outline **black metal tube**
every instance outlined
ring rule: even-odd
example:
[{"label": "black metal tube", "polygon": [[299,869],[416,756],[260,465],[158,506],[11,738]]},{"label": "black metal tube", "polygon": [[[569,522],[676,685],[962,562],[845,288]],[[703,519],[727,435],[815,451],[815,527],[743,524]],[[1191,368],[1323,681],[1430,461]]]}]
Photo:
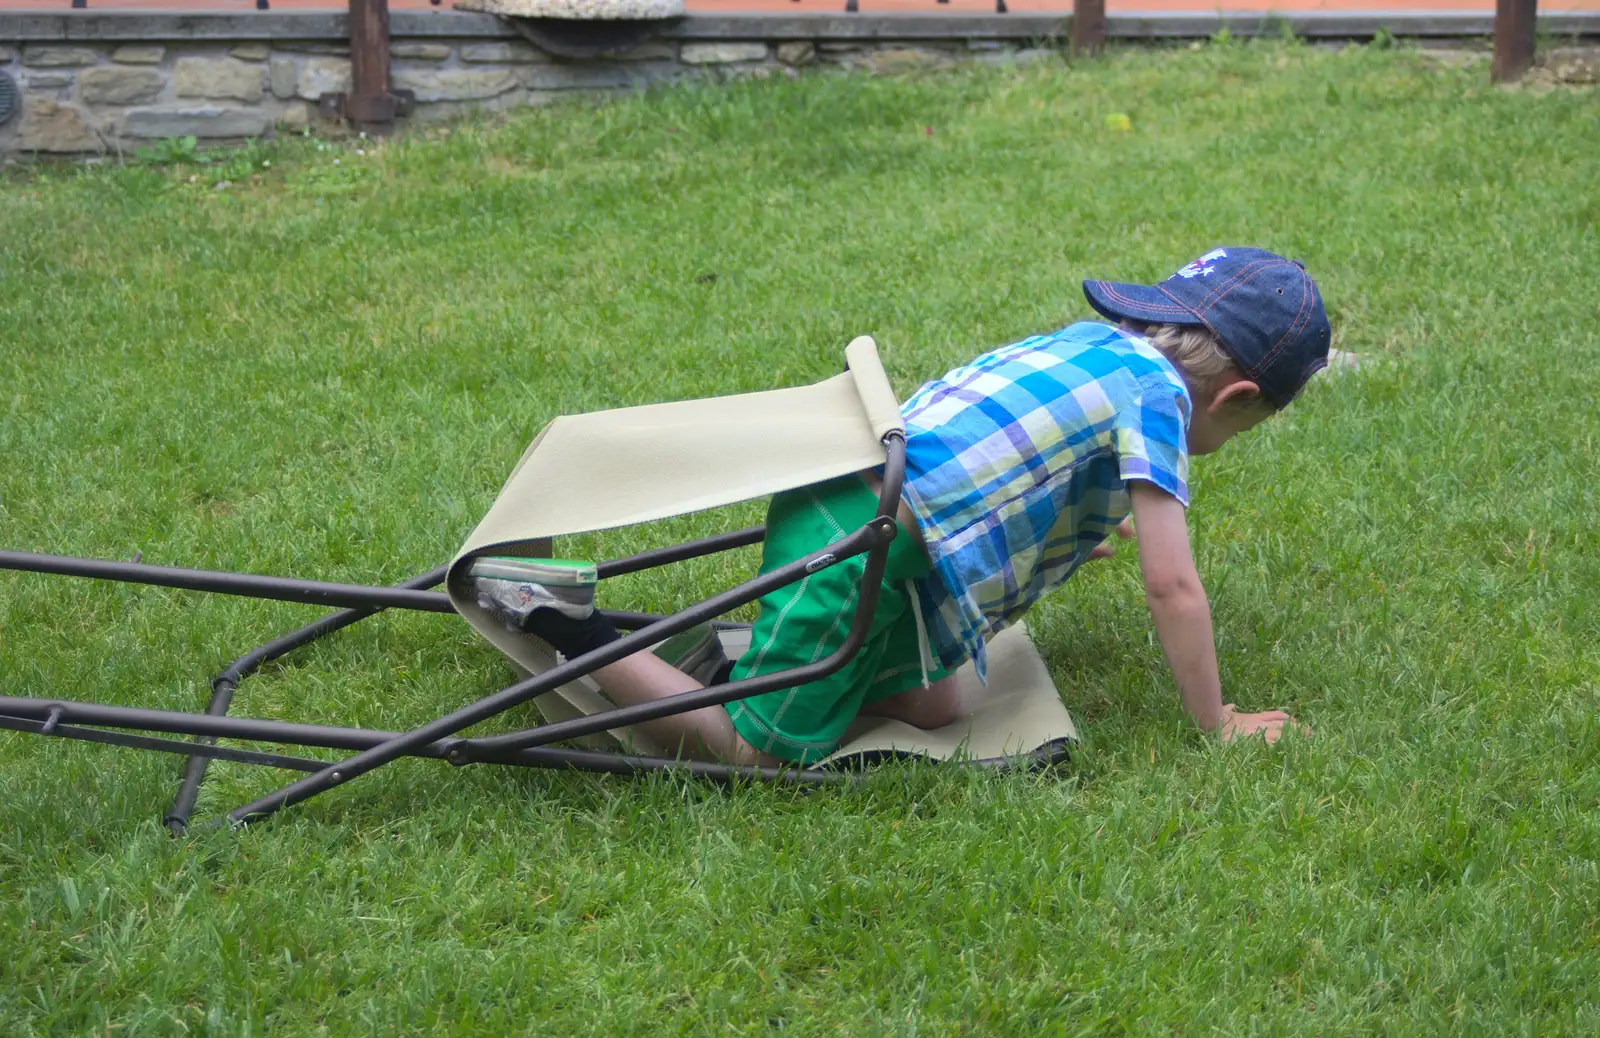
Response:
[{"label": "black metal tube", "polygon": [[[377,608],[350,608],[324,618],[263,645],[235,661],[212,681],[213,693],[205,712],[218,717],[227,713],[237,684],[265,663],[377,613]],[[617,576],[759,543],[765,535],[765,526],[756,526],[600,563],[597,569],[601,579]],[[212,755],[196,755],[186,764],[174,802],[162,819],[173,835],[181,835],[186,828]],[[636,630],[663,619],[653,614],[607,610],[608,617],[622,630]],[[400,585],[401,589],[424,590],[437,586],[448,574],[449,566],[441,566]]]},{"label": "black metal tube", "polygon": [[[237,658],[214,679],[206,713],[215,717],[227,714],[238,683],[267,663],[377,613],[379,609],[363,608],[342,610],[273,640]],[[174,802],[163,817],[163,823],[174,836],[181,836],[185,832],[211,759],[215,754],[192,755],[184,768]],[[449,567],[441,566],[400,584],[402,589],[423,590],[434,587],[445,579]],[[202,736],[197,741],[203,743],[215,742],[213,737]]]},{"label": "black metal tube", "polygon": [[[52,728],[47,722],[0,715],[0,728],[28,733],[131,748],[190,755],[191,759],[220,759],[242,763],[313,772],[329,766],[329,762],[294,757],[263,751],[240,750],[208,743],[203,744],[167,738],[155,738],[93,728],[59,724]],[[181,829],[173,831],[173,835],[183,835]]]},{"label": "black metal tube", "polygon": [[443,613],[455,612],[446,595],[427,591],[356,585],[249,574],[198,570],[115,561],[9,551],[0,551],[0,569],[5,569],[137,583],[290,602],[356,608],[398,608]]},{"label": "black metal tube", "polygon": [[[239,825],[318,794],[408,753],[411,748],[443,739],[525,701],[643,649],[670,636],[861,552],[870,550],[854,620],[844,647],[827,659],[836,670],[858,650],[870,622],[887,557],[888,545],[898,531],[895,519],[905,468],[905,443],[901,432],[885,435],[886,461],[879,499],[879,516],[867,525],[818,552],[760,576],[574,660],[564,663],[418,728],[386,744],[359,753],[331,768],[308,776],[228,813],[228,819]],[[629,713],[641,720],[685,711],[739,697],[737,688],[731,696],[726,685],[538,728],[538,743],[595,732],[629,723],[621,718]],[[819,668],[803,680],[812,680],[832,671]],[[797,675],[812,668],[800,668],[787,674]],[[746,683],[744,695],[755,694]],[[525,733],[532,747],[534,733]],[[554,730],[562,734],[543,737]]]},{"label": "black metal tube", "polygon": [[605,579],[737,548],[761,543],[765,535],[765,526],[755,526],[665,548],[651,550],[616,560],[600,563],[597,568],[599,579]]},{"label": "black metal tube", "polygon": [[[0,697],[0,714],[37,721],[47,720],[52,712],[59,711],[63,722],[102,727],[113,727],[186,736],[202,736],[361,751],[371,745],[373,736],[393,737],[395,733],[290,722],[52,699]],[[443,756],[441,752],[424,756]]]},{"label": "black metal tube", "polygon": [[298,781],[228,813],[231,821],[238,823],[258,818],[317,794],[410,752],[413,748],[439,740],[671,636],[757,598],[771,590],[801,579],[810,572],[872,547],[881,533],[870,524],[831,547],[832,551],[822,551],[765,574],[576,659],[529,678],[416,729],[384,745],[354,755],[333,768]]},{"label": "black metal tube", "polygon": [[[623,775],[676,770],[692,776],[725,781],[743,778],[755,780],[806,783],[835,783],[855,779],[850,773],[817,769],[730,765],[561,747],[540,747],[509,753],[491,762],[497,765],[546,768],[569,768]],[[57,727],[51,734],[71,739],[183,754],[204,753],[219,759],[302,770],[319,770],[329,766],[329,762],[189,742],[131,735],[127,733],[68,725]],[[404,733],[375,730],[325,728],[307,725],[287,725],[298,732],[282,732],[282,723],[230,717],[212,717],[228,730],[218,733],[230,738],[270,740],[333,749],[359,750],[384,745]],[[104,716],[103,711],[131,711],[139,716],[117,715],[117,725],[167,732],[174,718],[194,719],[202,715],[134,708],[101,708],[97,704],[0,698],[1,702],[30,709],[42,704],[72,715]],[[43,721],[0,713],[0,728],[42,735]],[[407,754],[416,757],[445,760],[460,740],[443,740]]]}]

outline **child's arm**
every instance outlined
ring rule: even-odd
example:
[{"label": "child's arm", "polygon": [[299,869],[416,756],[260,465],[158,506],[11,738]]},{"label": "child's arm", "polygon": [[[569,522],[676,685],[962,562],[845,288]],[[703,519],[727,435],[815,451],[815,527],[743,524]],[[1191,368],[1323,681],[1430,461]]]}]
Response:
[{"label": "child's arm", "polygon": [[1284,725],[1294,723],[1282,710],[1250,714],[1236,712],[1232,704],[1223,704],[1208,600],[1192,558],[1184,509],[1177,499],[1152,484],[1141,480],[1129,482],[1137,533],[1140,563],[1149,607],[1156,630],[1185,708],[1203,730],[1217,730],[1224,740],[1261,732],[1269,743],[1276,741]]}]

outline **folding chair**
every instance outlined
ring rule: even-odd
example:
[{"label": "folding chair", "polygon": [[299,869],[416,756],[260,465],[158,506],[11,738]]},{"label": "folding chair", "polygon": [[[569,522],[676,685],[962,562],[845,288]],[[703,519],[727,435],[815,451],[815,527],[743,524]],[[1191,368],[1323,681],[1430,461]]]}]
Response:
[{"label": "folding chair", "polygon": [[[210,759],[305,771],[305,777],[227,813],[227,822],[239,826],[322,793],[404,756],[436,758],[456,765],[495,764],[636,774],[669,769],[707,778],[809,783],[853,781],[862,771],[847,766],[900,756],[924,756],[986,766],[1049,764],[1065,759],[1077,733],[1023,627],[1007,630],[991,643],[990,690],[980,692],[968,666],[959,676],[971,717],[951,728],[925,732],[888,719],[858,719],[835,756],[813,768],[735,766],[676,759],[634,727],[644,721],[807,683],[839,669],[861,649],[876,602],[904,477],[905,443],[899,408],[870,337],[849,343],[845,373],[811,386],[562,417],[550,423],[523,455],[495,502],[450,564],[389,588],[1,551],[0,568],[96,578],[339,607],[339,611],[246,653],[215,678],[204,714],[43,698],[0,697],[0,729],[181,754],[188,758],[178,796],[164,820],[174,834],[185,831]],[[481,609],[466,588],[463,572],[479,554],[550,556],[554,537],[635,525],[743,501],[881,466],[883,477],[876,518],[832,544],[666,617],[609,611],[623,638],[572,660],[561,661],[538,641],[510,633]],[[227,714],[239,683],[263,665],[385,609],[457,612],[527,675],[498,692],[404,733],[234,717]],[[716,618],[811,573],[863,553],[867,557],[852,626],[840,650],[807,666],[704,688],[645,704],[616,707],[603,697],[590,672],[698,625],[714,622],[731,656],[748,640],[748,627]],[[754,527],[599,564],[601,580],[762,542],[764,529]],[[531,700],[546,718],[539,727],[498,735],[464,736],[465,730]],[[225,740],[356,751],[334,763],[218,743]]]}]

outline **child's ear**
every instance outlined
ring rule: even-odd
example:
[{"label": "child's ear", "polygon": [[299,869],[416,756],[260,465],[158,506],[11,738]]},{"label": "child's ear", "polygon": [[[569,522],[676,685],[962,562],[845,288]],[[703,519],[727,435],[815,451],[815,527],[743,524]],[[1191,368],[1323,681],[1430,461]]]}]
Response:
[{"label": "child's ear", "polygon": [[1216,413],[1226,406],[1244,408],[1259,404],[1262,399],[1260,388],[1258,384],[1247,379],[1241,378],[1217,387],[1206,410]]}]

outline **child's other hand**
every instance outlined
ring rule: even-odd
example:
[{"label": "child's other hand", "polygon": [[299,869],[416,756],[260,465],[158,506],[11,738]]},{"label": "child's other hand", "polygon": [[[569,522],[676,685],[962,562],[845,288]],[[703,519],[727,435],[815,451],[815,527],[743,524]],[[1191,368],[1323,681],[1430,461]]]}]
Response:
[{"label": "child's other hand", "polygon": [[1286,712],[1276,710],[1257,713],[1240,713],[1234,704],[1224,704],[1224,721],[1217,729],[1219,736],[1224,743],[1261,734],[1269,746],[1279,740],[1285,727],[1291,727],[1302,737],[1310,736],[1310,729],[1296,721]]},{"label": "child's other hand", "polygon": [[[1113,542],[1103,541],[1091,550],[1089,560],[1108,558],[1115,554],[1115,546]],[[1118,538],[1122,540],[1131,539],[1134,535],[1133,521],[1130,517],[1125,519],[1115,528]]]}]

